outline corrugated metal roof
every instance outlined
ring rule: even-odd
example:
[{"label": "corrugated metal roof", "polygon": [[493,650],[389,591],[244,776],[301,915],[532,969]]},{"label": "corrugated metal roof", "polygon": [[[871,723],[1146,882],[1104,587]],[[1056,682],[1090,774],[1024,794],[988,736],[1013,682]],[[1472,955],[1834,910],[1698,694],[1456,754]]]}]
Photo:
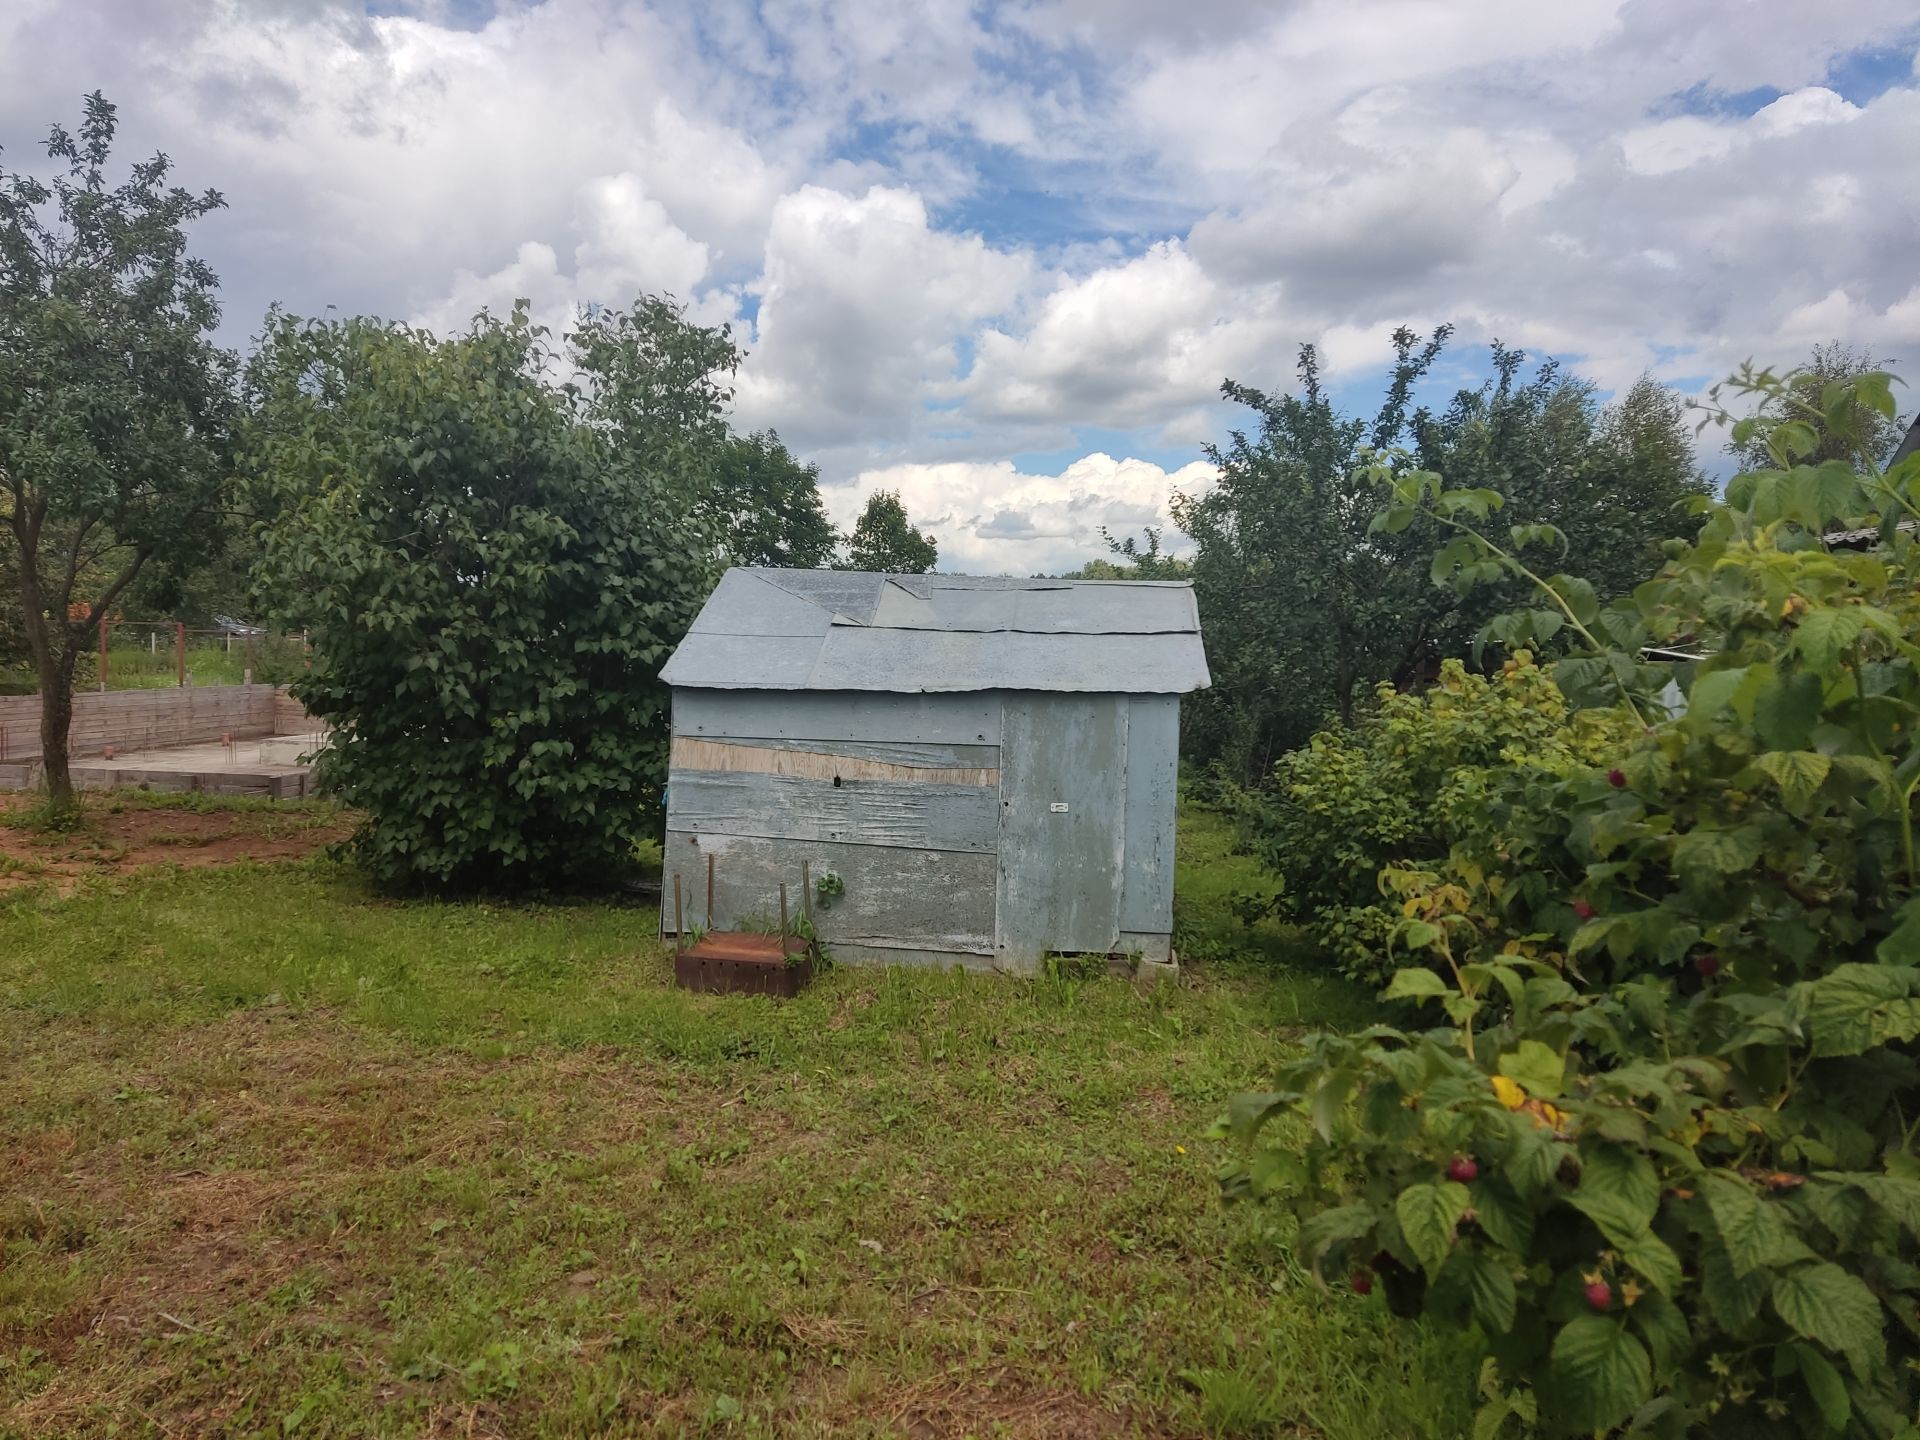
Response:
[{"label": "corrugated metal roof", "polygon": [[692,688],[953,692],[1003,689],[1064,692],[1187,693],[1210,684],[1192,588],[1185,583],[1059,580],[739,568],[728,570],[662,674],[671,685]]}]

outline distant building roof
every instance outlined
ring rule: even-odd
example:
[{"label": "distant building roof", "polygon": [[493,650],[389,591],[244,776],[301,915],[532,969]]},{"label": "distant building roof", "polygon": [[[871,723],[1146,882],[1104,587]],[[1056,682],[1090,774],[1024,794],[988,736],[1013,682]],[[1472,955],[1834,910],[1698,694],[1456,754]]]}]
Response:
[{"label": "distant building roof", "polygon": [[1900,464],[1920,449],[1920,414],[1916,414],[1900,444],[1885,468],[1890,469]]},{"label": "distant building roof", "polygon": [[669,685],[693,688],[953,692],[1008,689],[1070,692],[1186,693],[1210,684],[1193,591],[1179,582],[1082,581],[753,568],[729,569],[662,673]]}]

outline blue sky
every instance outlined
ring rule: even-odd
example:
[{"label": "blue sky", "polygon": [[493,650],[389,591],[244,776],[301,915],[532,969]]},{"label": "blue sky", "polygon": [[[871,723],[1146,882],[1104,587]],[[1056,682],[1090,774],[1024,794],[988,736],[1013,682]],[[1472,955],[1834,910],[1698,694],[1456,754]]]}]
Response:
[{"label": "blue sky", "polygon": [[1749,356],[1784,364],[1835,338],[1919,369],[1920,21],[1911,0],[1447,0],[676,0],[379,0],[12,0],[0,10],[0,145],[15,164],[95,86],[120,104],[128,152],[165,148],[186,184],[220,186],[231,203],[195,236],[224,281],[230,341],[244,346],[268,304],[381,313],[445,329],[520,297],[561,326],[578,302],[668,291],[743,341],[736,422],[771,427],[820,466],[830,507],[844,520],[875,487],[897,488],[940,539],[947,568],[1023,572],[1065,567],[1099,551],[1098,530],[1167,522],[1170,494],[1208,483],[1202,448],[1237,419],[1217,398],[1223,378],[1285,388],[1301,343],[1318,345],[1335,398],[1364,411],[1377,399],[1395,325],[1457,327],[1428,395],[1480,381],[1495,336],[1615,391],[1645,372],[1692,392]]}]

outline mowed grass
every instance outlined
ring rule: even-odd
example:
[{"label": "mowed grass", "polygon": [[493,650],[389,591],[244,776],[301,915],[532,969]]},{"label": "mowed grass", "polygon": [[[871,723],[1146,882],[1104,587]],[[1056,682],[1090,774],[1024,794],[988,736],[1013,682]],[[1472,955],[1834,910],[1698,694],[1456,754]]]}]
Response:
[{"label": "mowed grass", "polygon": [[[0,914],[0,1436],[1156,1435],[1455,1436],[1466,1431],[1470,1364],[1438,1343],[1391,1328],[1375,1302],[1317,1290],[1292,1268],[1272,1215],[1218,1204],[1207,1127],[1232,1092],[1257,1084],[1302,1025],[1364,1018],[1364,998],[1270,964],[1194,965],[1174,984],[833,969],[793,1003],[675,991],[652,909],[389,902],[340,865],[315,862],[140,874],[59,899],[31,894]],[[1237,862],[1218,827],[1187,817],[1181,884],[1202,899],[1198,935],[1219,927],[1204,898]]]}]

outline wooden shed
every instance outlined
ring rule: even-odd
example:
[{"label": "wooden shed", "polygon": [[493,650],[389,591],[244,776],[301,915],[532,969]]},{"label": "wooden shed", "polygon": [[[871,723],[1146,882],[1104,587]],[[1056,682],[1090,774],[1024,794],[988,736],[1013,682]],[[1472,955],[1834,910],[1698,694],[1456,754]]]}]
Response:
[{"label": "wooden shed", "polygon": [[774,915],[782,881],[798,905],[803,860],[815,878],[817,931],[838,958],[855,961],[955,964],[1033,973],[1048,954],[1125,955],[1147,965],[1170,964],[1179,696],[1210,683],[1189,585],[759,569],[729,569],[663,673],[673,689],[673,734],[667,802],[666,884],[683,877],[689,926],[707,924],[708,856],[712,856],[713,925],[745,929]]}]

